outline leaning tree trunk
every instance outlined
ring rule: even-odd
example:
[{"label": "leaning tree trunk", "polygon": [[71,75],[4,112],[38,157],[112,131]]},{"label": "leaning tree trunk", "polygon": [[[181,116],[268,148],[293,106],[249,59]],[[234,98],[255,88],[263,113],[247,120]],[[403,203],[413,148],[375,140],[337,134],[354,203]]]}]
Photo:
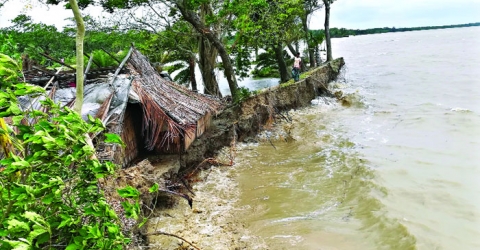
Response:
[{"label": "leaning tree trunk", "polygon": [[[217,49],[213,47],[209,40],[202,36],[199,40],[199,67],[201,72],[204,85],[204,93],[220,97],[222,97],[217,80],[215,75],[216,63],[217,58],[218,54]],[[203,22],[205,22],[205,17],[213,13],[213,11],[209,4],[202,4],[200,14]],[[214,35],[217,36],[217,34]]]},{"label": "leaning tree trunk", "polygon": [[290,44],[287,44],[287,47],[292,54],[294,57],[298,51]]},{"label": "leaning tree trunk", "polygon": [[331,44],[331,40],[329,28],[330,7],[330,0],[323,0],[325,5],[325,20],[324,24],[325,28],[325,32],[327,55],[327,62],[331,61],[333,60]]},{"label": "leaning tree trunk", "polygon": [[194,12],[188,9],[186,6],[185,0],[183,0],[176,3],[184,19],[188,22],[204,37],[216,48],[222,60],[224,69],[224,74],[227,79],[232,97],[235,102],[238,98],[238,86],[232,63],[223,43],[220,40],[200,19],[198,15]]},{"label": "leaning tree trunk", "polygon": [[73,109],[76,112],[81,115],[82,111],[83,100],[84,74],[83,70],[84,68],[83,47],[83,43],[85,34],[85,28],[83,20],[76,0],[69,0],[69,2],[73,12],[77,27],[76,40],[76,98],[75,103]]},{"label": "leaning tree trunk", "polygon": [[288,81],[290,78],[290,74],[288,73],[287,66],[284,59],[283,54],[283,48],[281,44],[282,43],[279,43],[273,46],[273,47],[275,54],[276,59],[279,67],[280,79],[280,80],[282,83]]}]

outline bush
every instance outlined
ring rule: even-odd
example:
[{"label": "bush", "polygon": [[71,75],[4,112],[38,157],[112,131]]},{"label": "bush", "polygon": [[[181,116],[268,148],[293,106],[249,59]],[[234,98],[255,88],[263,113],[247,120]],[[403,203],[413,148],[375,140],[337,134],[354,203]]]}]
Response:
[{"label": "bush", "polygon": [[[119,220],[115,212],[107,203],[98,185],[98,180],[114,172],[115,166],[109,162],[102,163],[92,157],[95,153],[95,149],[88,145],[84,137],[90,133],[98,133],[104,129],[102,122],[91,117],[87,123],[77,113],[68,108],[62,108],[46,97],[42,88],[20,83],[6,85],[7,81],[0,81],[0,142],[1,148],[0,159],[0,249],[122,249],[129,240],[122,234]],[[43,96],[40,110],[27,109],[21,110],[17,98],[20,96]],[[17,132],[5,124],[4,117],[10,117]],[[108,134],[111,143],[120,141],[118,136]]]}]

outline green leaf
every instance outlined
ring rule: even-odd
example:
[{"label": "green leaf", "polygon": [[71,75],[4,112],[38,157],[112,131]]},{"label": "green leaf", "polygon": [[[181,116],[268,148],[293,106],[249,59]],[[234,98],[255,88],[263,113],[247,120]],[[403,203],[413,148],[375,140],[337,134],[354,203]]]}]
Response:
[{"label": "green leaf", "polygon": [[94,121],[95,123],[95,118],[89,114],[88,113],[88,117],[87,115],[89,121],[93,123]]},{"label": "green leaf", "polygon": [[42,198],[42,202],[47,205],[52,203],[55,197],[55,194],[53,193],[49,193],[44,197]]},{"label": "green leaf", "polygon": [[140,196],[140,192],[135,188],[130,186],[126,186],[125,188],[121,189],[117,189],[118,194],[123,198],[138,198]]},{"label": "green leaf", "polygon": [[149,190],[150,193],[153,193],[158,191],[159,187],[158,183],[155,183]]},{"label": "green leaf", "polygon": [[78,243],[73,243],[71,244],[66,247],[66,250],[73,250],[82,249],[82,247],[78,245],[76,244]]},{"label": "green leaf", "polygon": [[2,241],[5,242],[9,244],[13,249],[14,250],[29,250],[31,249],[29,244],[26,243],[21,241],[6,240]]},{"label": "green leaf", "polygon": [[72,222],[71,218],[67,218],[69,219],[63,219],[60,224],[57,228],[58,229],[59,229],[68,225],[71,225],[72,223]]},{"label": "green leaf", "polygon": [[140,224],[139,222],[138,228],[141,228],[148,220],[148,218],[143,218],[142,222]]},{"label": "green leaf", "polygon": [[88,238],[96,238],[94,239],[102,238],[103,235],[102,234],[98,226],[99,225],[96,225],[88,227],[88,230],[90,234],[90,237]]},{"label": "green leaf", "polygon": [[37,225],[34,225],[33,227],[33,231],[30,232],[27,238],[27,239],[30,243],[31,244],[35,238],[36,238],[41,235],[45,233],[48,233],[46,229]]},{"label": "green leaf", "polygon": [[132,218],[136,219],[138,218],[139,210],[138,202],[134,204],[132,204],[128,202],[121,202],[122,207],[124,208],[125,214],[127,218]]},{"label": "green leaf", "polygon": [[40,226],[48,230],[49,230],[48,225],[45,220],[42,216],[34,212],[26,211],[24,215],[24,217],[28,219],[33,222],[39,226]]},{"label": "green leaf", "polygon": [[30,227],[29,227],[28,223],[20,221],[16,219],[12,219],[8,221],[7,220],[8,230],[12,233],[13,233],[25,231],[27,232],[30,231]]},{"label": "green leaf", "polygon": [[120,231],[118,226],[116,225],[111,225],[113,226],[108,226],[107,228],[108,232],[114,235],[118,234]]},{"label": "green leaf", "polygon": [[110,133],[105,133],[105,138],[106,136],[105,142],[108,143],[114,143],[122,145],[124,147],[125,145],[122,140],[120,136],[116,134]]}]

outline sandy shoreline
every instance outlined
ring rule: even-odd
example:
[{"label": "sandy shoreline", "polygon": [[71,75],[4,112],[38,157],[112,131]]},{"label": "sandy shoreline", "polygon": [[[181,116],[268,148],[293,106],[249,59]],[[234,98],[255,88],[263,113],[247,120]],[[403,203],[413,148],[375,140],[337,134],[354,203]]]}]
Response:
[{"label": "sandy shoreline", "polygon": [[[252,236],[245,226],[239,219],[244,211],[244,209],[236,207],[236,203],[239,197],[239,189],[232,175],[231,167],[213,167],[207,170],[202,171],[199,176],[203,181],[196,183],[193,188],[195,194],[194,198],[193,209],[190,208],[185,200],[179,200],[178,204],[172,208],[164,209],[157,209],[156,212],[161,216],[150,218],[146,225],[147,233],[152,233],[160,231],[176,235],[182,237],[201,249],[265,249],[267,248],[260,238]],[[162,235],[148,236],[148,248],[159,249],[195,249],[181,240],[174,237]]]}]

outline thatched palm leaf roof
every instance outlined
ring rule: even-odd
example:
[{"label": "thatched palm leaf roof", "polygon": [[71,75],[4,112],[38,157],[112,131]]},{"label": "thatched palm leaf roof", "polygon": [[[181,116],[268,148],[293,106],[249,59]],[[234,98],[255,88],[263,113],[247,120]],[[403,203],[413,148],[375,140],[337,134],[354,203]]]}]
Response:
[{"label": "thatched palm leaf roof", "polygon": [[[165,113],[162,108],[155,103],[155,102],[145,89],[143,89],[141,84],[139,80],[135,79],[132,84],[133,89],[139,97],[144,111],[143,116],[143,125],[142,132],[145,139],[145,147],[149,150],[153,150],[156,145],[165,145],[174,140],[174,138],[179,137],[184,129]],[[168,132],[162,139],[162,133],[166,127]]]},{"label": "thatched palm leaf roof", "polygon": [[[208,113],[217,112],[221,107],[221,103],[216,99],[212,97],[193,92],[185,87],[162,78],[149,63],[146,57],[134,48],[132,54],[129,60],[128,68],[135,77],[132,85],[134,90],[140,98],[143,106],[144,114],[144,123],[143,132],[146,139],[146,147],[151,150],[159,143],[163,145],[172,141],[176,137],[180,135],[185,135],[184,131],[189,128],[195,127],[198,121]],[[162,132],[165,132],[165,127],[168,130],[166,136],[161,136]]]}]

